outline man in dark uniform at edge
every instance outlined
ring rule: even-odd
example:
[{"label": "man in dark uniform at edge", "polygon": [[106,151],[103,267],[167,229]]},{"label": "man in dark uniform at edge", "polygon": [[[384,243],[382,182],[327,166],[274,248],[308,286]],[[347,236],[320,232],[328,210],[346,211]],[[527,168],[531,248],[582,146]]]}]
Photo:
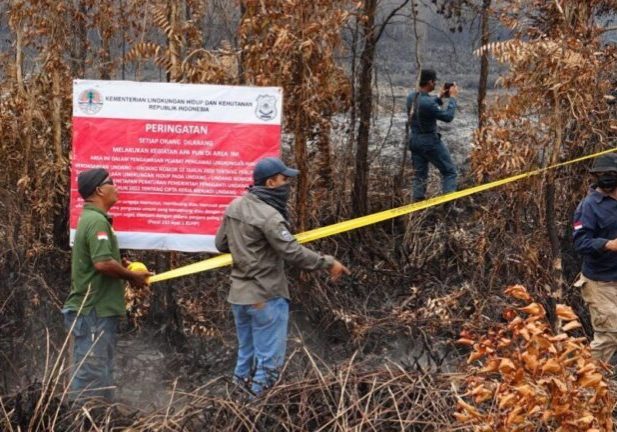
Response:
[{"label": "man in dark uniform at edge", "polygon": [[608,363],[617,349],[617,153],[609,153],[595,159],[590,171],[596,179],[587,195],[578,205],[573,218],[573,237],[575,249],[583,258],[581,274],[575,286],[581,288],[581,294],[590,312],[594,335],[591,345],[591,352],[594,357]]},{"label": "man in dark uniform at edge", "polygon": [[285,269],[286,263],[304,270],[328,270],[332,280],[337,280],[342,274],[348,274],[349,270],[332,256],[319,254],[299,244],[289,230],[287,203],[290,190],[289,178],[297,176],[298,171],[287,167],[278,158],[263,158],[256,164],[253,174],[254,183],[245,195],[235,199],[227,208],[221,225],[216,235],[215,242],[217,249],[222,252],[231,252],[233,259],[231,274],[231,285],[228,300],[232,307],[238,340],[238,352],[234,375],[235,382],[245,386],[257,396],[275,383],[285,358],[290,297]]},{"label": "man in dark uniform at edge", "polygon": [[[414,171],[412,198],[414,202],[425,200],[429,167],[430,162],[439,170],[442,177],[442,190],[444,194],[455,191],[457,187],[457,171],[447,148],[441,140],[441,136],[437,131],[436,121],[452,122],[457,105],[455,99],[459,91],[455,83],[447,90],[444,86],[438,98],[430,94],[436,87],[437,77],[435,71],[430,69],[422,69],[420,76],[419,90],[409,93],[406,104],[408,124],[411,130],[408,146],[411,150],[412,164]],[[444,96],[449,98],[446,108],[442,110]]]},{"label": "man in dark uniform at edge", "polygon": [[122,262],[116,236],[112,228],[112,219],[107,213],[118,199],[118,192],[108,172],[102,168],[95,168],[80,173],[77,180],[78,190],[85,202],[77,227],[72,254],[71,289],[63,309],[66,329],[73,327],[73,371],[75,375],[71,383],[70,399],[85,398],[103,398],[109,401],[114,401],[113,364],[119,319],[125,314],[124,293],[124,280],[128,281],[136,287],[143,287],[151,273],[126,270]]}]

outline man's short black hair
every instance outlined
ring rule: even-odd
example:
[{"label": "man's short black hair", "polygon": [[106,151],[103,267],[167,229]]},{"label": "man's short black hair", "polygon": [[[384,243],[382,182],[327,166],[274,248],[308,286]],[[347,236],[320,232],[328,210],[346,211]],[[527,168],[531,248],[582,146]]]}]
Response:
[{"label": "man's short black hair", "polygon": [[257,186],[265,186],[266,183],[268,179],[275,177],[275,176],[279,174],[275,174],[275,175],[270,177],[262,178],[258,180],[254,181],[254,185]]},{"label": "man's short black hair", "polygon": [[423,86],[427,85],[430,81],[436,81],[437,77],[436,72],[432,69],[422,69],[420,73],[420,81],[418,85]]}]

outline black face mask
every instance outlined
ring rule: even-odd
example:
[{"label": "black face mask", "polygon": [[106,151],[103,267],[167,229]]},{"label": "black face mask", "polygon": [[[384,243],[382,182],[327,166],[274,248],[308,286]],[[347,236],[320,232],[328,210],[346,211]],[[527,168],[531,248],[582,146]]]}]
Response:
[{"label": "black face mask", "polygon": [[253,186],[249,187],[249,191],[258,197],[259,199],[272,206],[288,221],[287,203],[291,188],[290,184],[287,183],[275,188],[269,188],[265,186]]},{"label": "black face mask", "polygon": [[613,174],[599,174],[597,182],[597,186],[601,188],[601,189],[610,190],[617,188],[617,176]]}]

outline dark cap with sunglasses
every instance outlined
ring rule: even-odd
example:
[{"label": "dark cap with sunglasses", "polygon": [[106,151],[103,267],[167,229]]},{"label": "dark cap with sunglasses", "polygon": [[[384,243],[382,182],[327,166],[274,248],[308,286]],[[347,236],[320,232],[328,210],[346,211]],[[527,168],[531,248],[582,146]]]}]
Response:
[{"label": "dark cap with sunglasses", "polygon": [[94,168],[81,172],[78,176],[77,181],[79,194],[85,199],[86,199],[92,195],[96,189],[104,184],[113,184],[109,178],[108,180],[109,175],[108,171],[103,168]]}]

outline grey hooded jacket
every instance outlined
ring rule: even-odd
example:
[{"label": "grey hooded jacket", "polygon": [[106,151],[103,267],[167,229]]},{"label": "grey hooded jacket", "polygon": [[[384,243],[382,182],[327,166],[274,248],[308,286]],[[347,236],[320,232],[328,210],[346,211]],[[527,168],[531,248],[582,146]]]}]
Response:
[{"label": "grey hooded jacket", "polygon": [[285,269],[285,262],[304,270],[326,269],[334,264],[333,256],[319,254],[299,244],[290,232],[288,223],[276,209],[249,192],[233,201],[226,209],[222,224],[216,234],[215,245],[220,252],[231,252],[233,259],[231,274],[231,287],[227,301],[233,304],[257,304],[276,297],[290,298]]}]

